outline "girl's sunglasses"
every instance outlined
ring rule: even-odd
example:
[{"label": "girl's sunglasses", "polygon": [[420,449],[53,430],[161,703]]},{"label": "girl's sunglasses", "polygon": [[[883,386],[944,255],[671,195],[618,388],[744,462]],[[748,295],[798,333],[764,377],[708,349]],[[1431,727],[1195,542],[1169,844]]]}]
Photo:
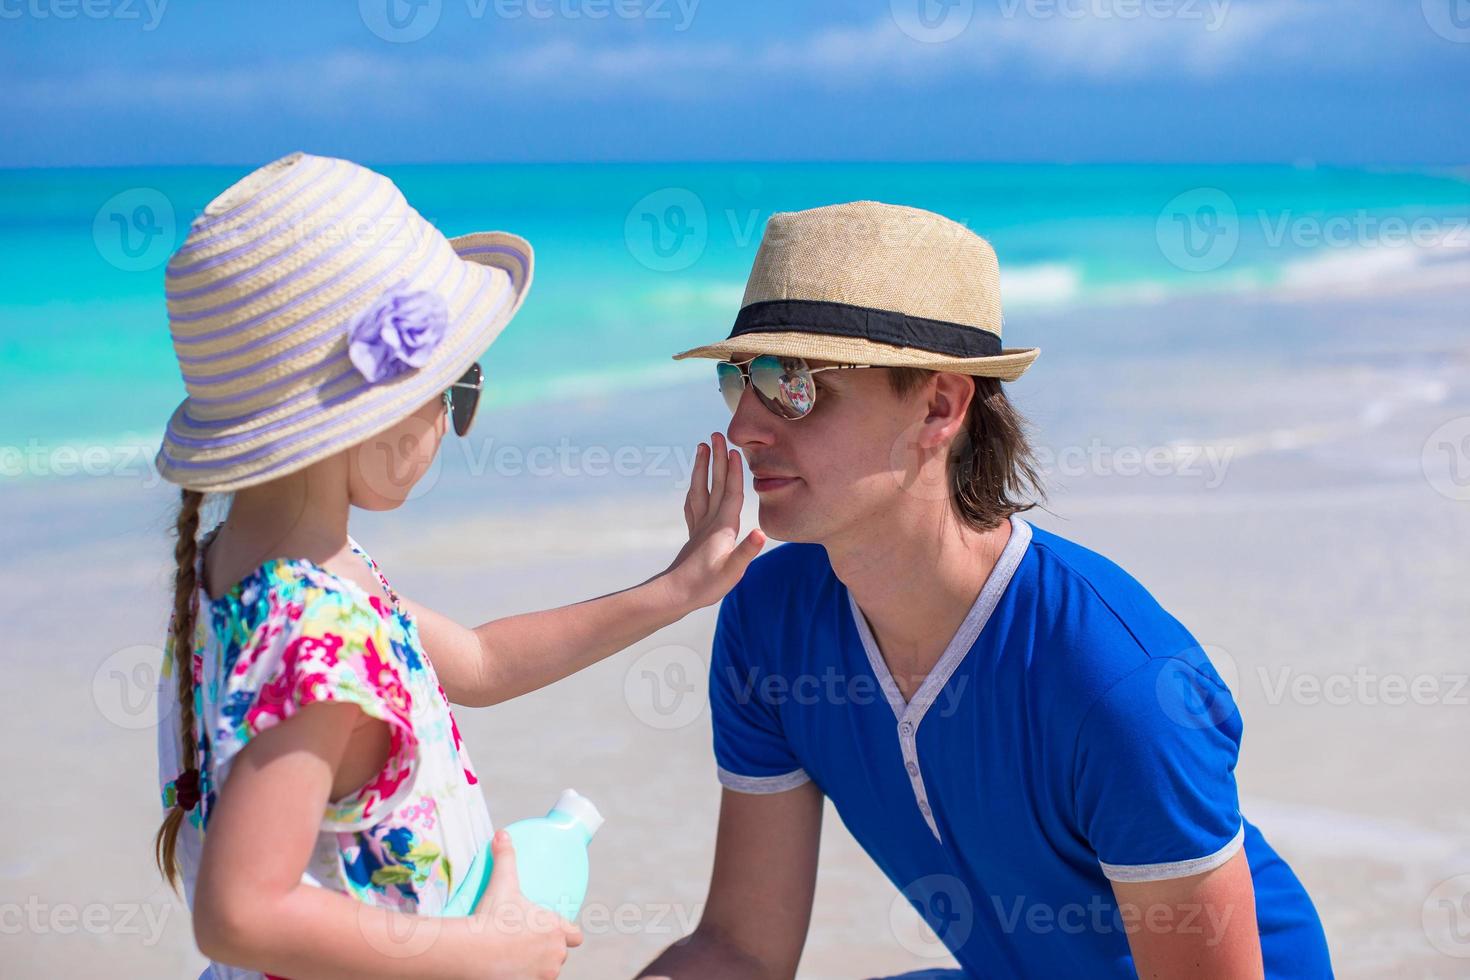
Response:
[{"label": "girl's sunglasses", "polygon": [[474,419],[483,386],[483,374],[479,363],[471,365],[460,379],[443,392],[442,398],[446,409],[450,414],[455,433],[461,437],[466,436]]},{"label": "girl's sunglasses", "polygon": [[764,407],[783,419],[794,420],[808,416],[815,406],[817,392],[812,376],[822,371],[867,368],[872,365],[845,364],[811,369],[803,358],[765,354],[743,361],[721,361],[716,364],[720,390],[732,414],[736,411],[747,381],[755,391],[757,398]]}]

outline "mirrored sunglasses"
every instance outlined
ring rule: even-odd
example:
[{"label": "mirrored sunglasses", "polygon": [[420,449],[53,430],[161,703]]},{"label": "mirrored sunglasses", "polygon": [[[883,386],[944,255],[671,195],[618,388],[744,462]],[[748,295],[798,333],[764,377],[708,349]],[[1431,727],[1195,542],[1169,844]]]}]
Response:
[{"label": "mirrored sunglasses", "polygon": [[477,410],[483,386],[483,373],[479,363],[473,363],[460,378],[444,391],[442,396],[446,409],[449,413],[456,435],[463,437],[469,432]]},{"label": "mirrored sunglasses", "polygon": [[824,371],[869,368],[873,365],[857,364],[810,368],[804,358],[765,354],[743,361],[719,361],[716,365],[719,388],[731,413],[735,413],[747,383],[752,388],[761,404],[782,419],[795,420],[807,416],[815,407],[817,395],[813,375]]}]

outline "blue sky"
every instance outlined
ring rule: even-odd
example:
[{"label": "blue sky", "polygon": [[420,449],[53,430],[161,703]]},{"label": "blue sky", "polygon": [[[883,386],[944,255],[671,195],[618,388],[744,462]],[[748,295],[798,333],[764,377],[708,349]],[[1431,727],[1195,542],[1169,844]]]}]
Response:
[{"label": "blue sky", "polygon": [[1470,0],[626,0],[0,0],[1,166],[257,163],[297,147],[379,163],[446,161],[769,160],[937,160],[1338,163],[1395,166],[1470,163]]}]

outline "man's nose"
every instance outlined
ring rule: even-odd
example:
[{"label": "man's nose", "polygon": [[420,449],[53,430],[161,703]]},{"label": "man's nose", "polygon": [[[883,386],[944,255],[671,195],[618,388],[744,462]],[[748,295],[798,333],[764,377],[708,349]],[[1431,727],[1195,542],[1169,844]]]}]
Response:
[{"label": "man's nose", "polygon": [[752,386],[747,383],[727,429],[727,436],[731,443],[748,453],[752,446],[760,447],[769,446],[774,440],[776,426],[782,421],[761,404]]}]

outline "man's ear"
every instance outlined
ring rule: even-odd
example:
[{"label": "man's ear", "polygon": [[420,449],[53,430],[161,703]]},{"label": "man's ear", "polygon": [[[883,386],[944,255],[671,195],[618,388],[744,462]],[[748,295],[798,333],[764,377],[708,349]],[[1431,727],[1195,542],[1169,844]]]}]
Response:
[{"label": "man's ear", "polygon": [[948,445],[960,432],[964,425],[968,409],[975,392],[975,381],[970,375],[937,371],[924,386],[923,394],[927,401],[926,416],[918,441],[920,447],[930,449]]}]

